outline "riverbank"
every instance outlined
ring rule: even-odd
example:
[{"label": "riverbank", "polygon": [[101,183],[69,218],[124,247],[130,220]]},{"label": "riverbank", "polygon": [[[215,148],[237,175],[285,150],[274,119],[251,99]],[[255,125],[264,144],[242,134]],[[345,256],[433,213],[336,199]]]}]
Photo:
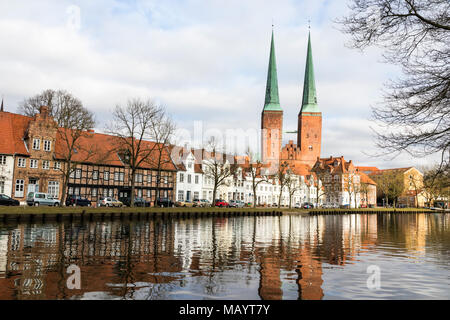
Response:
[{"label": "riverbank", "polygon": [[82,207],[0,207],[0,221],[42,222],[56,220],[56,221],[69,220],[90,220],[121,219],[145,219],[155,217],[163,217],[161,218],[176,217],[186,218],[193,217],[197,218],[206,217],[258,216],[300,215],[304,216],[327,215],[362,214],[381,214],[385,213],[404,214],[427,213],[442,212],[437,210],[411,208],[405,209],[381,208],[353,209],[306,209],[272,208],[190,208],[186,207],[164,208],[154,207],[148,208],[134,207],[112,208],[106,207],[102,208]]},{"label": "riverbank", "polygon": [[337,214],[352,213],[417,213],[440,212],[442,211],[420,208],[369,208],[347,209],[308,209],[282,208],[273,207],[271,208],[264,207],[250,208],[223,208],[215,207],[211,208],[195,207],[175,207],[171,208],[151,207],[132,207],[134,208],[126,207],[117,208],[111,207],[103,207],[99,208],[89,207],[34,207],[25,206],[11,207],[4,206],[0,208],[0,215],[21,214],[91,214],[89,213],[98,214],[113,212],[134,213],[143,213],[150,212],[171,214],[185,212],[187,213],[202,212],[221,213],[226,212],[262,212],[293,213],[298,212],[316,214],[328,214],[333,213]]}]

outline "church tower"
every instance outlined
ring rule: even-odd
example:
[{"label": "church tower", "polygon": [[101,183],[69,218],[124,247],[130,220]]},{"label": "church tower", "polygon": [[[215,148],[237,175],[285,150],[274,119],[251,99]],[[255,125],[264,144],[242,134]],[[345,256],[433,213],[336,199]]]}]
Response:
[{"label": "church tower", "polygon": [[298,116],[298,131],[297,144],[300,148],[301,156],[301,162],[309,165],[312,167],[321,153],[321,141],[322,119],[322,114],[318,108],[313,65],[311,42],[311,38],[309,33],[308,38],[308,45],[305,72],[302,104],[300,112]]},{"label": "church tower", "polygon": [[270,163],[277,166],[280,158],[282,143],[283,111],[280,106],[278,88],[277,72],[276,65],[273,30],[272,29],[271,47],[270,52],[265,99],[264,108],[262,112],[261,125],[262,132],[261,141],[262,145],[261,154],[262,154],[261,159],[263,163]]}]

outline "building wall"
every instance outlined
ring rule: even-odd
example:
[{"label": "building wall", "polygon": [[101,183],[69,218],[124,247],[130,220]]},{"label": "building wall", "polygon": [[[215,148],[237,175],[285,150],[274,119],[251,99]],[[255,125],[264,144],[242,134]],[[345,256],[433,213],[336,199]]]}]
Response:
[{"label": "building wall", "polygon": [[[14,159],[14,175],[13,182],[14,198],[24,203],[28,192],[48,192],[49,183],[55,183],[60,186],[57,196],[61,197],[62,182],[60,170],[55,169],[54,153],[56,140],[57,126],[56,122],[48,115],[46,107],[41,107],[41,112],[35,115],[35,117],[30,121],[24,142],[30,155],[24,156],[17,155]],[[45,147],[45,141],[50,142],[50,147],[47,151]],[[25,167],[19,167],[19,163],[24,161],[20,159],[25,159]],[[32,167],[32,162],[37,162],[37,168]],[[47,169],[43,166],[47,163]],[[23,191],[21,186],[23,180]],[[35,143],[35,139],[39,140]]]},{"label": "building wall", "polygon": [[278,164],[280,157],[282,143],[283,111],[263,111],[262,116],[262,140],[262,147],[261,151],[263,163],[270,163],[274,165],[274,166]]},{"label": "building wall", "polygon": [[4,154],[6,163],[4,164],[0,164],[0,193],[2,193],[8,196],[12,196],[13,184],[14,161],[14,157],[11,155],[5,155]]},{"label": "building wall", "polygon": [[[176,190],[175,197],[177,201],[184,200],[188,200],[192,201],[195,199],[203,199],[203,187],[202,189],[203,181],[203,174],[195,172],[195,159],[193,155],[189,154],[183,162],[186,169],[185,171],[178,171],[177,176]],[[181,181],[181,175],[183,175],[183,181]],[[180,193],[183,193],[182,198]],[[189,193],[189,200],[188,197],[188,191]],[[190,177],[190,183],[189,180],[189,175]]]},{"label": "building wall", "polygon": [[297,144],[300,148],[301,152],[301,163],[310,165],[312,167],[321,153],[321,142],[322,120],[322,113],[301,113],[298,118],[298,137]]}]

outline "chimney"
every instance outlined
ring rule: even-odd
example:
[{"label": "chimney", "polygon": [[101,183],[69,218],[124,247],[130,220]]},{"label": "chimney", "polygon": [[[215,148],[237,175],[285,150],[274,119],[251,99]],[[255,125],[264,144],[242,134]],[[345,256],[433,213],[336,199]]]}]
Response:
[{"label": "chimney", "polygon": [[44,116],[45,117],[49,116],[48,115],[48,107],[46,106],[41,106],[39,110],[40,114]]}]

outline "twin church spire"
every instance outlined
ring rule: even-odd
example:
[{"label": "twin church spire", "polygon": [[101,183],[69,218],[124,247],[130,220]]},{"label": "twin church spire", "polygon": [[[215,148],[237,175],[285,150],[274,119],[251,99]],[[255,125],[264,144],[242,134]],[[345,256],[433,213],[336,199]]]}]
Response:
[{"label": "twin church spire", "polygon": [[271,46],[268,70],[266,90],[264,110],[269,111],[282,111],[279,100],[278,86],[277,73],[275,53],[274,40],[274,35],[272,30]]},{"label": "twin church spire", "polygon": [[[314,69],[313,64],[311,41],[310,32],[308,38],[308,45],[306,63],[304,81],[302,105],[300,113],[307,112],[320,112],[317,103],[317,97],[315,85]],[[282,111],[279,100],[278,85],[274,40],[274,35],[272,29],[271,47],[270,52],[265,99],[264,107],[264,111]]]}]

